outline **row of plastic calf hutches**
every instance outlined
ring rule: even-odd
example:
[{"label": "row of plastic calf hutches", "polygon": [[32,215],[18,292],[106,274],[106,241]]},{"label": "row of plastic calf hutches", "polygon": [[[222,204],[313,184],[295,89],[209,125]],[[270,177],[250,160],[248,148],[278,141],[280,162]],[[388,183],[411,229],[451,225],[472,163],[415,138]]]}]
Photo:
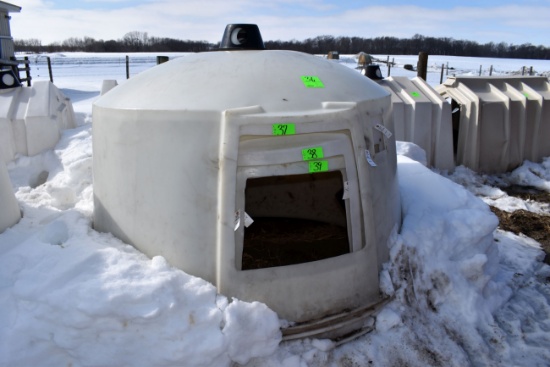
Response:
[{"label": "row of plastic calf hutches", "polygon": [[400,141],[413,142],[425,150],[427,165],[443,170],[453,170],[455,166],[452,144],[451,111],[451,105],[444,100],[433,88],[422,79],[418,77],[411,79],[407,77],[388,77],[377,82],[392,94],[392,117],[394,121],[396,140]]},{"label": "row of plastic calf hutches", "polygon": [[521,77],[452,77],[435,88],[442,96],[451,100],[454,113],[452,117],[456,152],[456,163],[470,168],[477,172],[496,173],[510,171],[522,164],[525,159],[536,162],[550,155],[550,85],[547,77]]},{"label": "row of plastic calf hutches", "polygon": [[511,77],[450,77],[444,83],[433,88],[420,78],[390,77],[377,82],[392,93],[392,116],[395,128],[396,140],[415,143],[425,150],[428,165],[441,170],[451,170],[457,165],[463,165],[477,172],[492,173],[500,173],[512,170],[522,164],[525,159],[536,162],[550,155],[550,87],[547,77],[509,76]]}]

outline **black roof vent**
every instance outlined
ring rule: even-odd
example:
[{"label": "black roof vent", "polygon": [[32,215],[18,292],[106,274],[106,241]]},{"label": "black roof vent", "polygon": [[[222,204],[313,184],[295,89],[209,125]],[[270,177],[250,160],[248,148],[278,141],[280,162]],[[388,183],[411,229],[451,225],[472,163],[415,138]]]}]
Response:
[{"label": "black roof vent", "polygon": [[227,24],[220,46],[220,50],[265,50],[265,47],[258,26],[255,24]]}]

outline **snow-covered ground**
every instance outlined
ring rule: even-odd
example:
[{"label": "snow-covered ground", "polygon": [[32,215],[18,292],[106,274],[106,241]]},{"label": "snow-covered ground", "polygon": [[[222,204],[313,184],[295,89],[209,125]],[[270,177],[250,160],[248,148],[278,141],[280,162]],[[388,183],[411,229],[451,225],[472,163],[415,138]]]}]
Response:
[{"label": "snow-covered ground", "polygon": [[[505,177],[480,176],[461,166],[452,174],[439,174],[422,166],[423,152],[413,144],[399,143],[398,170],[404,217],[401,233],[392,240],[391,259],[381,275],[381,288],[395,298],[378,316],[374,332],[336,348],[330,341],[309,339],[282,343],[277,315],[262,303],[247,303],[220,295],[212,284],[171,267],[163,257],[148,258],[112,236],[92,230],[92,183],[91,106],[98,96],[103,79],[125,80],[124,55],[84,54],[51,54],[55,84],[72,99],[79,127],[65,132],[56,148],[33,157],[19,157],[7,167],[24,215],[20,222],[0,235],[0,366],[292,366],[550,366],[550,267],[543,263],[544,254],[535,240],[496,229],[498,221],[484,201],[509,212],[519,208],[549,215],[549,208],[510,197],[492,184],[503,180],[550,191],[550,158],[540,163],[528,162]],[[480,64],[506,74],[533,65],[536,72],[550,72],[550,61],[482,59],[435,56],[427,80],[434,85],[439,83],[438,65],[446,64],[477,76]],[[130,55],[130,59],[141,57],[139,64],[130,66],[131,75],[155,65],[155,55]],[[33,63],[33,80],[49,79],[46,66]],[[397,63],[416,64],[416,57],[394,56]],[[399,67],[391,69],[392,75],[416,75]],[[339,61],[354,68],[352,57]]]}]

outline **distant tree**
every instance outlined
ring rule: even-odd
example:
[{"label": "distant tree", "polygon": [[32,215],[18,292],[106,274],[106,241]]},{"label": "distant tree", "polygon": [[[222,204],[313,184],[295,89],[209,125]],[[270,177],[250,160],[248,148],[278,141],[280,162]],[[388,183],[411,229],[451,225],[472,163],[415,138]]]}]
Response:
[{"label": "distant tree", "polygon": [[122,42],[128,51],[144,51],[145,47],[148,46],[149,42],[148,33],[146,32],[133,31],[126,33],[123,37]]},{"label": "distant tree", "polygon": [[66,49],[66,51],[74,51],[81,50],[83,45],[83,43],[82,39],[75,37],[71,37],[69,38],[64,40],[60,45]]}]

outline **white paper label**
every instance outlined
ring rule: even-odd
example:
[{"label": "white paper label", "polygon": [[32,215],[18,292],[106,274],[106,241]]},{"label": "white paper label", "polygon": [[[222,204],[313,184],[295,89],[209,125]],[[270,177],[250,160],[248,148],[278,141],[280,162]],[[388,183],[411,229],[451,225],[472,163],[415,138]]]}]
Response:
[{"label": "white paper label", "polygon": [[375,167],[377,166],[375,162],[374,162],[372,158],[369,150],[366,150],[365,153],[367,161],[371,166]]},{"label": "white paper label", "polygon": [[344,183],[343,195],[342,200],[346,200],[349,199],[349,183],[350,182],[346,181]]},{"label": "white paper label", "polygon": [[380,124],[377,124],[375,127],[375,128],[383,133],[386,137],[388,140],[392,135],[392,133],[384,126]]},{"label": "white paper label", "polygon": [[249,227],[254,221],[245,211],[244,213],[244,223],[245,227]]}]

